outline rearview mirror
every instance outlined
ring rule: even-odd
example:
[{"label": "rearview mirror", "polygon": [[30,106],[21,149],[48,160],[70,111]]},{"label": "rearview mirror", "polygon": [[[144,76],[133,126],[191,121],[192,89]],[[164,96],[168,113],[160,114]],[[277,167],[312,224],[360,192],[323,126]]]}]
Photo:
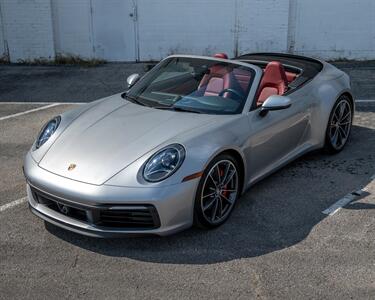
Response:
[{"label": "rearview mirror", "polygon": [[265,100],[261,107],[260,114],[262,116],[264,116],[270,111],[280,110],[289,108],[291,105],[291,101],[289,97],[277,95],[272,95]]},{"label": "rearview mirror", "polygon": [[127,80],[128,88],[132,87],[140,78],[140,75],[136,73],[133,74],[129,76],[128,76]]}]

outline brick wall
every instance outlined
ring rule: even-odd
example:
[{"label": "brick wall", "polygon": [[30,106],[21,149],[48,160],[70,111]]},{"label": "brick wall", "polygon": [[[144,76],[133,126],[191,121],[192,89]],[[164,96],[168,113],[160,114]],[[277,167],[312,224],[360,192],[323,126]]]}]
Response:
[{"label": "brick wall", "polygon": [[52,26],[51,9],[50,0],[1,0],[0,4],[3,18],[3,24],[5,28],[6,38],[9,49],[9,54],[11,61],[15,62],[22,59],[34,59],[42,57],[50,59],[54,57],[54,50]]},{"label": "brick wall", "polygon": [[3,20],[2,16],[1,7],[0,8],[0,59],[4,58],[7,54],[5,42],[4,31]]},{"label": "brick wall", "polygon": [[6,49],[4,41],[7,41],[11,61],[16,62],[21,59],[52,58],[57,54],[77,55],[87,58],[101,58],[112,61],[157,60],[173,53],[185,53],[210,55],[216,52],[227,52],[230,56],[255,51],[286,51],[331,59],[339,58],[356,59],[375,59],[375,0],[317,0],[313,1],[301,0],[152,0],[0,0],[0,57]]},{"label": "brick wall", "polygon": [[361,59],[375,59],[375,0],[317,0],[311,1],[297,0],[296,4],[295,31],[295,52],[297,53],[334,59],[340,58]]}]

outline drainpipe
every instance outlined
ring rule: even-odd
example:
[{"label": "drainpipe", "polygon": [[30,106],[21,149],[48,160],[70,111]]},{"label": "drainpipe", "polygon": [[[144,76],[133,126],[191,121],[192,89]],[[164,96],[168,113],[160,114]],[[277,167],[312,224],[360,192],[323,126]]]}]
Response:
[{"label": "drainpipe", "polygon": [[[1,27],[3,39],[4,47],[4,51],[5,51],[2,55],[4,55],[6,60],[9,62],[10,62],[10,56],[9,49],[6,32],[5,26],[5,22],[3,12],[2,14],[1,0],[0,1],[0,11]],[[1,59],[1,56],[0,57]]]},{"label": "drainpipe", "polygon": [[288,22],[287,43],[287,47],[286,51],[289,53],[293,54],[295,50],[295,41],[296,33],[297,13],[297,1],[299,0],[289,0],[289,7]]}]

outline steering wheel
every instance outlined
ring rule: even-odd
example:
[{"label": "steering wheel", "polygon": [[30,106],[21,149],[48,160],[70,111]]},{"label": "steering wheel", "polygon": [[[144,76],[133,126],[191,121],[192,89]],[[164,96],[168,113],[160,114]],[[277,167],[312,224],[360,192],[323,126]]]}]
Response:
[{"label": "steering wheel", "polygon": [[218,96],[222,97],[226,92],[233,93],[240,98],[242,98],[245,96],[242,93],[234,89],[230,88],[225,88],[227,89],[223,89],[218,95]]}]

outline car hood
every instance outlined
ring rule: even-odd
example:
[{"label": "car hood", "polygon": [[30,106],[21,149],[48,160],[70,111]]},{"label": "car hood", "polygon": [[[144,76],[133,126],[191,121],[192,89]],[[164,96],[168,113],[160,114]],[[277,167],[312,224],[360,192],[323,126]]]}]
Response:
[{"label": "car hood", "polygon": [[[110,99],[85,112],[68,126],[55,141],[39,163],[40,167],[58,175],[83,182],[98,185],[102,184],[127,166],[153,149],[180,134],[212,122],[220,116],[160,110],[133,104],[118,96]],[[68,167],[75,164],[74,168]]]}]

